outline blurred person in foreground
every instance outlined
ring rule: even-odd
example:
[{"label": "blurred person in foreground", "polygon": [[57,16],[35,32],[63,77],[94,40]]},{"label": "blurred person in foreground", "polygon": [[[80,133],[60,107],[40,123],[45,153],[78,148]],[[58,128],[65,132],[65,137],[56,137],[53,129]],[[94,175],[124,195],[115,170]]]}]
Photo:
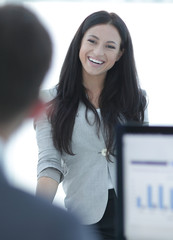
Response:
[{"label": "blurred person in foreground", "polygon": [[4,154],[3,154],[9,139],[27,117],[35,117],[40,110],[42,105],[38,98],[38,93],[42,82],[51,62],[52,52],[52,43],[49,35],[46,29],[32,11],[20,5],[13,5],[9,4],[0,6],[0,86],[0,194],[0,239],[5,240],[9,240],[13,239],[18,240],[70,240],[90,240],[94,239],[84,230],[76,218],[62,209],[51,205],[43,199],[33,196],[10,185],[7,179],[3,168]]}]

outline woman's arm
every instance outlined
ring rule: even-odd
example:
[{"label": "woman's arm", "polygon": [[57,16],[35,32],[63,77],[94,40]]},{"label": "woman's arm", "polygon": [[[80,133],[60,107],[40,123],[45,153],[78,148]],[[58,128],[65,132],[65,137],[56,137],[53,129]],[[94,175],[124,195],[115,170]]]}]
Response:
[{"label": "woman's arm", "polygon": [[36,193],[37,196],[45,197],[50,203],[52,203],[56,194],[58,187],[58,182],[53,179],[49,177],[40,177],[38,180],[37,184]]},{"label": "woman's arm", "polygon": [[[37,176],[38,180],[36,190],[36,196],[40,195],[46,198],[50,202],[52,202],[55,196],[57,191],[58,185],[63,179],[63,167],[61,161],[61,154],[55,149],[52,138],[51,124],[49,123],[46,111],[46,108],[45,110],[38,119],[35,119],[34,124],[35,129],[36,133],[36,137],[38,149],[38,155]],[[50,96],[50,92],[51,91],[47,90],[42,92],[42,96],[44,92],[44,98],[47,97],[46,99],[48,102]]]}]

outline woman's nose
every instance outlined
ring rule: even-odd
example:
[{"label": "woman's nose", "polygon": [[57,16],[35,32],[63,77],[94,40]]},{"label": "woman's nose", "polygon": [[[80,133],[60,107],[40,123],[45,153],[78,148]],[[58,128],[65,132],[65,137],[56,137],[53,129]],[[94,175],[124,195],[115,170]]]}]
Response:
[{"label": "woman's nose", "polygon": [[101,45],[97,45],[96,47],[95,45],[94,52],[96,56],[103,56],[104,54],[104,47]]}]

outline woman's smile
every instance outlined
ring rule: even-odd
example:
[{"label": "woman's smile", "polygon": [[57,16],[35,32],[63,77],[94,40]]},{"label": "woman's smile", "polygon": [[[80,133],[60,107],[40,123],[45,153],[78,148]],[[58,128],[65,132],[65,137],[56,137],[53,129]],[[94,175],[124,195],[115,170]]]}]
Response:
[{"label": "woman's smile", "polygon": [[91,58],[93,57],[88,57],[88,60],[93,63],[99,65],[101,65],[105,62],[97,59]]},{"label": "woman's smile", "polygon": [[83,74],[84,72],[86,77],[87,75],[92,76],[100,76],[104,77],[109,69],[112,68],[116,61],[118,61],[122,53],[120,49],[121,39],[121,38],[117,29],[113,26],[109,24],[100,24],[92,27],[87,30],[83,37],[79,54],[79,57],[82,64]]}]

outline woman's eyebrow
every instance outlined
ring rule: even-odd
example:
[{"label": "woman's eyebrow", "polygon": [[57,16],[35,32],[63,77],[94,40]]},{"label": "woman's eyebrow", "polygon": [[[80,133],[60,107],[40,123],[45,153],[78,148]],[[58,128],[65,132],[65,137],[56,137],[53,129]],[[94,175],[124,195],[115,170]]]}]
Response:
[{"label": "woman's eyebrow", "polygon": [[[114,41],[110,41],[112,40],[106,42],[108,43],[112,43],[116,45],[117,45],[119,44]],[[89,35],[89,36],[94,38],[98,40],[100,39],[96,36],[94,35]]]},{"label": "woman's eyebrow", "polygon": [[116,45],[117,45],[119,44],[114,41],[107,41],[107,43],[112,43]]},{"label": "woman's eyebrow", "polygon": [[89,35],[89,36],[97,39],[98,41],[99,39],[97,36],[93,35]]}]

